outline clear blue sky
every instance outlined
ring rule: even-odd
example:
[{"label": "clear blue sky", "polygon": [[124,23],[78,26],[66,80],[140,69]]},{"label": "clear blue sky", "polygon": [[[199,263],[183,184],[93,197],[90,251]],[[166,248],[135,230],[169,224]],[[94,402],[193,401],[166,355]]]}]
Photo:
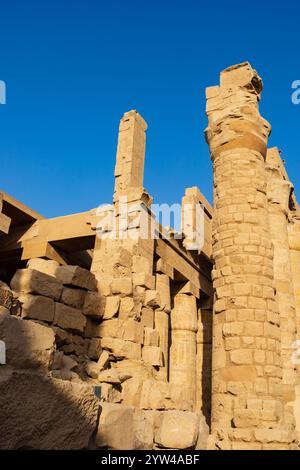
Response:
[{"label": "clear blue sky", "polygon": [[300,3],[295,1],[275,2],[253,1],[244,3],[239,1],[151,0],[134,1],[70,0],[11,0],[0,4],[0,79],[7,83],[7,104],[0,107],[0,187],[15,197],[46,216],[53,216],[86,210],[112,200],[113,176],[119,119],[126,110],[137,109],[148,122],[145,185],[158,204],[180,202],[185,187],[196,185],[211,200],[212,178],[210,158],[203,134],[206,124],[204,90],[206,86],[217,84],[220,69],[248,59],[263,78],[265,86],[260,112],[271,122],[273,129],[270,144],[282,149],[290,177],[300,190],[300,141],[299,137],[300,107],[291,104],[291,82],[300,78]]}]

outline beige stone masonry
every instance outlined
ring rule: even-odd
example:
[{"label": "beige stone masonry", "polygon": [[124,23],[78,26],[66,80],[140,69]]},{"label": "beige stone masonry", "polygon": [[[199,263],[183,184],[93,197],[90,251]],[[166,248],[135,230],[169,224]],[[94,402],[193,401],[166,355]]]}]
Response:
[{"label": "beige stone masonry", "polygon": [[280,318],[281,342],[282,375],[283,395],[284,402],[288,403],[293,401],[295,397],[295,386],[297,381],[296,366],[292,362],[292,355],[294,351],[294,343],[296,339],[297,328],[296,315],[296,309],[293,282],[291,282],[292,274],[289,244],[288,233],[289,203],[292,190],[292,184],[288,181],[282,178],[280,171],[280,166],[281,159],[277,148],[272,148],[267,151],[266,165],[269,220],[271,238],[274,249],[274,286],[276,290],[276,297]]},{"label": "beige stone masonry", "polygon": [[183,399],[186,406],[187,403],[188,409],[193,410],[196,402],[196,343],[197,321],[197,311],[196,300],[194,296],[186,294],[176,294],[174,300],[174,307],[171,313],[171,323],[172,341],[170,349],[170,382],[173,387],[179,389],[182,393]]},{"label": "beige stone masonry", "polygon": [[[213,321],[212,386],[212,430],[215,446],[224,449],[243,447],[242,438],[237,438],[238,443],[232,443],[232,428],[249,428],[249,448],[262,447],[254,431],[265,427],[265,414],[263,409],[253,409],[249,407],[248,400],[278,401],[282,399],[280,317],[275,299],[273,262],[273,249],[269,227],[265,162],[270,125],[259,115],[258,104],[262,89],[262,81],[250,64],[246,62],[224,70],[220,77],[220,87],[207,88],[207,103],[208,127],[206,131],[206,138],[209,145],[214,171],[213,257],[214,261],[213,282],[216,294]],[[269,417],[268,427],[285,429],[283,409]],[[230,383],[242,388],[243,393],[232,392],[229,388]]]}]

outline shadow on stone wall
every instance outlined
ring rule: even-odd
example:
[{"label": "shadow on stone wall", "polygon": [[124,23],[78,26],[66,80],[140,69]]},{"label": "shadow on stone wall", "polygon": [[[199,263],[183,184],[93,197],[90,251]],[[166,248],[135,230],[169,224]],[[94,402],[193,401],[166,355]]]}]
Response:
[{"label": "shadow on stone wall", "polygon": [[0,430],[0,449],[85,449],[92,445],[93,436],[97,429],[100,411],[100,403],[94,394],[93,387],[80,383],[55,379],[50,376],[49,369],[55,348],[54,334],[52,329],[33,321],[20,319],[7,313],[0,313],[0,339],[6,343],[6,365],[0,365],[0,407],[1,411]]}]

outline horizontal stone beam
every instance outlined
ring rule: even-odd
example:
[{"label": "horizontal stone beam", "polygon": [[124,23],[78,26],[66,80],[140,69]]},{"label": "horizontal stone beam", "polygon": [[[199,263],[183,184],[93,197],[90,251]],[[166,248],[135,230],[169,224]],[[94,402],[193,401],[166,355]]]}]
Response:
[{"label": "horizontal stone beam", "polygon": [[9,232],[10,225],[11,223],[11,219],[6,215],[2,213],[0,213],[0,233],[8,234]]},{"label": "horizontal stone beam", "polygon": [[[0,251],[0,259],[4,259],[7,257],[13,257],[14,251],[17,257],[20,257],[20,250],[22,250],[21,260],[26,260],[35,257],[43,257],[55,260],[65,265],[67,254],[92,249],[94,248],[96,232],[94,226],[90,223],[92,210],[87,212],[49,219],[41,219],[23,227],[17,227],[1,242]],[[161,259],[160,264],[164,263],[171,268],[171,279],[173,276],[173,269],[181,274],[186,281],[190,281],[194,287],[211,296],[210,266],[206,259],[194,255],[183,248],[178,241],[173,239],[167,240],[160,238],[156,242],[156,255]],[[203,267],[198,265],[199,260]]]},{"label": "horizontal stone beam", "polygon": [[187,257],[183,251],[179,252],[177,247],[172,243],[173,241],[158,239],[156,242],[155,250],[156,254],[170,265],[171,265],[173,269],[177,271],[188,281],[190,281],[193,286],[209,296],[213,295],[212,294],[212,288],[211,281],[208,274],[201,271],[201,265],[200,267]]}]

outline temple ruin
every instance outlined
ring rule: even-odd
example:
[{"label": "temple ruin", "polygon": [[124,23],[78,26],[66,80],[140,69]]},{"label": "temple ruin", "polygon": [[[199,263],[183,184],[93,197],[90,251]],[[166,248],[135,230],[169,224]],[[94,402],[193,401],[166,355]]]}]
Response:
[{"label": "temple ruin", "polygon": [[260,114],[258,106],[263,88],[261,79],[249,63],[245,62],[228,68],[220,73],[220,84],[206,88],[206,109],[208,124],[205,134],[213,166],[213,208],[196,186],[183,190],[181,230],[161,225],[153,213],[152,198],[143,186],[147,123],[136,110],[126,112],[120,121],[115,170],[115,187],[111,205],[94,208],[87,212],[47,219],[4,192],[0,193],[0,449],[183,449],[214,450],[299,449],[300,434],[300,211],[279,150],[267,147],[271,126]]}]

